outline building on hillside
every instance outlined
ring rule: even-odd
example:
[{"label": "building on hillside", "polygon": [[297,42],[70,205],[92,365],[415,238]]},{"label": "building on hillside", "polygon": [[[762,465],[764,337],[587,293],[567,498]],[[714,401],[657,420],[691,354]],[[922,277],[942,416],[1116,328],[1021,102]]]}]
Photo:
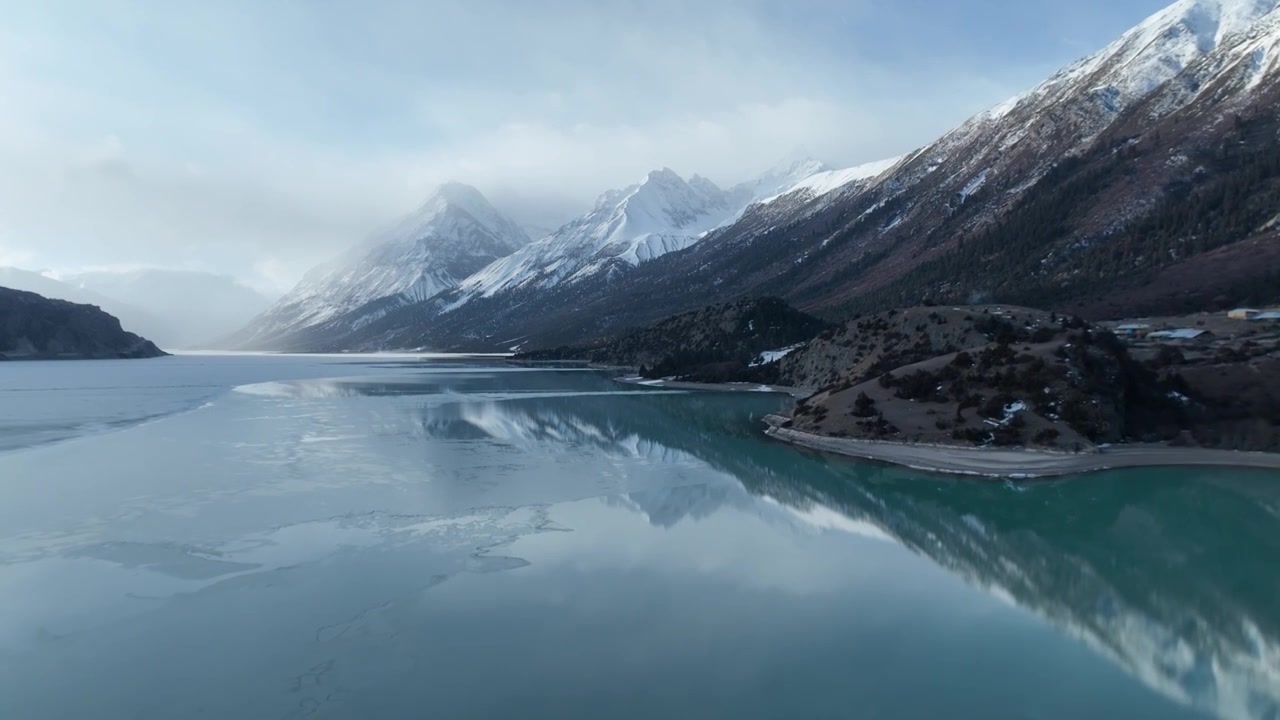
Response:
[{"label": "building on hillside", "polygon": [[1248,320],[1253,319],[1263,311],[1251,308],[1238,308],[1228,311],[1228,318],[1238,320]]},{"label": "building on hillside", "polygon": [[1188,340],[1205,339],[1212,337],[1212,333],[1207,330],[1195,328],[1175,328],[1177,329],[1162,330],[1149,333],[1146,337],[1149,339],[1160,340]]},{"label": "building on hillside", "polygon": [[1132,323],[1134,324],[1122,324],[1115,327],[1115,331],[1118,335],[1125,336],[1137,336],[1151,327],[1147,324]]},{"label": "building on hillside", "polygon": [[1264,311],[1259,313],[1248,319],[1255,321],[1280,321],[1280,311]]}]

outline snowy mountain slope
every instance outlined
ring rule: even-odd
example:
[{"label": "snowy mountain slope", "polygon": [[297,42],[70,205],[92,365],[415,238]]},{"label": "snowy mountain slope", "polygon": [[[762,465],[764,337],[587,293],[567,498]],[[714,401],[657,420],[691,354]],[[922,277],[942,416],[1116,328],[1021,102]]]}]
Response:
[{"label": "snowy mountain slope", "polygon": [[753,179],[739,184],[729,190],[742,210],[754,203],[763,202],[767,199],[790,191],[809,179],[832,170],[826,163],[807,156],[802,156],[792,160],[785,160]]},{"label": "snowy mountain slope", "polygon": [[[1234,255],[1216,264],[1224,273],[1183,272],[1206,252],[1232,253],[1231,246],[1271,227],[1280,198],[1280,116],[1278,0],[1179,0],[1106,47],[1015,98],[985,112],[871,177],[818,176],[794,192],[773,191],[686,247],[576,275],[591,262],[572,255],[526,266],[534,275],[490,273],[501,292],[474,292],[459,301],[452,292],[426,304],[394,310],[356,335],[337,341],[343,347],[536,347],[588,340],[699,307],[746,297],[779,296],[805,310],[835,317],[933,298],[958,303],[980,298],[1076,310],[1072,303],[1095,298],[1096,317],[1123,311],[1118,303],[1169,267],[1195,286],[1161,289],[1147,311],[1158,312],[1212,297],[1226,303],[1266,284],[1271,266]],[[606,194],[600,206],[616,207],[627,193]]]},{"label": "snowy mountain slope", "polygon": [[233,347],[273,348],[286,336],[339,319],[352,329],[381,316],[376,312],[363,317],[351,313],[370,303],[377,303],[382,313],[389,304],[420,302],[450,288],[474,272],[528,244],[529,239],[521,228],[493,208],[478,190],[457,182],[440,186],[419,209],[388,232],[356,248],[339,259],[311,270],[291,292],[225,343]]},{"label": "snowy mountain slope", "polygon": [[637,185],[604,193],[591,211],[544,238],[499,261],[461,282],[450,303],[457,306],[476,296],[489,297],[515,289],[544,289],[566,282],[573,282],[615,269],[623,269],[690,246],[708,232],[734,219],[750,204],[826,169],[821,162],[806,158],[774,168],[758,178],[723,191],[708,179],[695,175],[686,181],[668,167],[651,173]]},{"label": "snowy mountain slope", "polygon": [[[1277,68],[1277,0],[1183,0],[1152,17],[1098,53],[1066,69],[1025,94],[981,114],[877,176],[815,201],[783,203],[781,198],[673,258],[644,269],[612,293],[662,299],[674,312],[727,298],[726,293],[780,295],[808,310],[917,303],[925,292],[960,302],[1022,284],[1017,300],[1035,305],[1058,297],[1032,288],[1068,284],[1085,292],[1084,280],[1100,281],[1102,272],[1127,281],[1138,279],[1101,255],[1110,239],[1165,205],[1169,188],[1192,188],[1213,178],[1239,178],[1244,169],[1221,153],[1222,142],[1238,142],[1263,152],[1275,138],[1264,129],[1276,120]],[[600,297],[597,305],[575,298],[575,312],[615,318],[627,299]],[[1041,205],[1064,197],[1079,201],[1059,224],[1047,225]],[[995,258],[1009,258],[1009,275],[992,278]],[[1025,220],[1027,230],[1011,230]],[[1183,259],[1187,251],[1164,257]]]},{"label": "snowy mountain slope", "polygon": [[[935,224],[991,182],[1005,192],[1004,203],[1031,186],[1057,162],[1088,147],[1125,111],[1184,72],[1192,63],[1213,53],[1224,42],[1231,42],[1276,8],[1277,0],[1181,0],[1148,19],[1099,52],[1064,69],[1030,91],[978,115],[929,146],[884,178],[886,198],[927,192],[935,196],[913,201],[901,213],[900,224]],[[990,217],[978,217],[970,225],[977,226]],[[1000,210],[1000,200],[991,209]],[[903,226],[902,235],[912,229]]]},{"label": "snowy mountain slope", "polygon": [[764,197],[757,202],[760,204],[771,204],[780,198],[797,195],[795,199],[810,200],[844,189],[856,182],[874,179],[900,162],[905,155],[885,160],[868,163],[840,170],[826,170],[815,172],[796,183],[773,195]]}]

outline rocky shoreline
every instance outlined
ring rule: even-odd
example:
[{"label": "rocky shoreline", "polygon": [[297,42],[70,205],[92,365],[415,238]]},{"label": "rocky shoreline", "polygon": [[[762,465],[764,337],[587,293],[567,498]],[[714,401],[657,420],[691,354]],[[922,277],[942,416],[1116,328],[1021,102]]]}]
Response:
[{"label": "rocky shoreline", "polygon": [[[1202,448],[1183,448],[1152,444],[1135,444],[1087,449],[1077,452],[1019,447],[981,447],[828,437],[784,427],[789,418],[779,415],[764,417],[767,437],[800,447],[855,459],[885,463],[938,474],[1007,479],[1029,479],[1048,478],[1124,468],[1161,467],[1224,467],[1280,470],[1280,453],[1253,452]],[[801,388],[735,383],[710,384],[665,380],[651,380],[633,375],[614,378],[619,383],[666,389],[721,392],[767,392],[788,394],[798,399],[809,396],[811,391]]]},{"label": "rocky shoreline", "polygon": [[1098,449],[1078,453],[1018,448],[985,448],[901,443],[885,441],[827,437],[781,427],[786,418],[771,416],[765,420],[769,425],[765,432],[771,438],[809,449],[859,459],[887,463],[935,473],[1014,479],[1031,479],[1071,475],[1122,468],[1207,466],[1280,470],[1280,454],[1196,448],[1181,448],[1153,445],[1133,445]]}]

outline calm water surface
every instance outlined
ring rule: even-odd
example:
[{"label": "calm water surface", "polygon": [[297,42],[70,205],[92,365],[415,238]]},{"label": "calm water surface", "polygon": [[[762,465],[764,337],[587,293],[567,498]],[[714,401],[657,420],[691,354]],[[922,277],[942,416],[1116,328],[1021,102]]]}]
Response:
[{"label": "calm water surface", "polygon": [[1280,718],[1280,475],[1262,471],[1194,470],[1127,471],[1032,484],[955,481],[802,453],[762,438],[758,418],[788,402],[773,395],[666,392],[618,385],[592,372],[509,369],[475,362],[339,358],[183,357],[118,363],[10,363],[0,370],[0,718],[684,718],[1081,718]]}]

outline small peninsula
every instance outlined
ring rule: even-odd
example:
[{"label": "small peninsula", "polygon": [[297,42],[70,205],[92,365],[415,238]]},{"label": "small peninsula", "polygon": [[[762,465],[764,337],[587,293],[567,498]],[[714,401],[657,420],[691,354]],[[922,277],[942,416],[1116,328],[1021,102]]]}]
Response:
[{"label": "small peninsula", "polygon": [[97,307],[48,298],[37,294],[0,287],[0,360],[101,359],[134,359],[159,357],[167,354],[150,341],[123,329],[119,320]]}]

